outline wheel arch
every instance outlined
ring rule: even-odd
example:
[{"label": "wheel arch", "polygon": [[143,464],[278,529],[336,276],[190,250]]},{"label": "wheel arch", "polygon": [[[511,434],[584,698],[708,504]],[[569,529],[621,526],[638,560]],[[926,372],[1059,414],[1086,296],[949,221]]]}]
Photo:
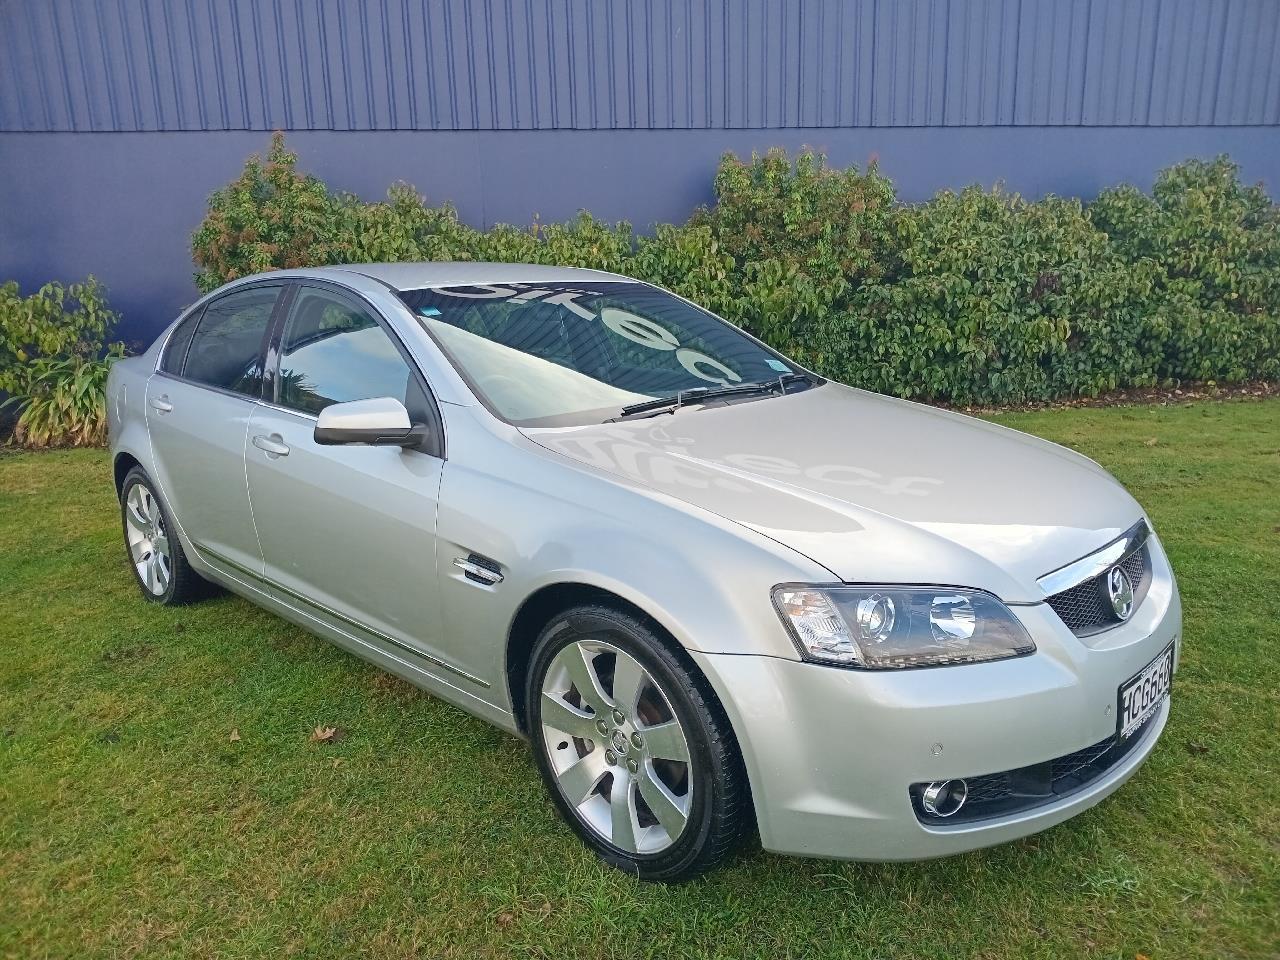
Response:
[{"label": "wheel arch", "polygon": [[126,451],[121,451],[116,454],[113,460],[113,475],[115,491],[118,499],[122,496],[125,479],[130,471],[135,467],[142,468],[140,460],[132,454]]},{"label": "wheel arch", "polygon": [[[507,637],[505,661],[505,676],[513,714],[521,732],[527,734],[527,706],[525,692],[526,680],[534,646],[542,630],[554,617],[573,607],[591,604],[609,606],[636,617],[663,639],[671,652],[680,659],[696,676],[702,673],[672,632],[650,613],[635,603],[607,589],[586,583],[566,581],[542,586],[525,599],[514,616]],[[719,701],[709,682],[703,677],[707,693]]]}]

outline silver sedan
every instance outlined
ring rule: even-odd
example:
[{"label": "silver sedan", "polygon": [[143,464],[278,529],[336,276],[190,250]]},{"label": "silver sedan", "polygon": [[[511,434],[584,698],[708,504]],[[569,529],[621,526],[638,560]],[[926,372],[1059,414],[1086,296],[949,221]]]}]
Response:
[{"label": "silver sedan", "polygon": [[580,838],[606,862],[648,880],[682,880],[714,865],[752,828],[770,851],[876,861],[940,856],[1018,838],[1070,818],[1116,790],[1152,751],[1166,722],[1182,623],[1177,588],[1165,554],[1142,509],[1100,466],[1073,452],[996,425],[828,382],[683,298],[622,276],[586,270],[474,263],[358,265],[270,273],[229,283],[184,312],[145,354],[114,365],[108,387],[111,447],[128,559],[145,599],[169,605],[193,601],[217,583],[494,724],[528,739],[553,803]]}]

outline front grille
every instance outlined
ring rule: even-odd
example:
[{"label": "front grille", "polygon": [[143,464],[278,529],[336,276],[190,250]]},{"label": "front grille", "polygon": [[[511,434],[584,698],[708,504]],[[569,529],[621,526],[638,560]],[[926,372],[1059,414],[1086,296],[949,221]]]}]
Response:
[{"label": "front grille", "polygon": [[909,791],[918,820],[927,824],[957,824],[1015,814],[1068,796],[1100,778],[1146,738],[1155,713],[1133,735],[1121,742],[1116,734],[1081,750],[1044,762],[1012,770],[966,778],[967,798],[963,807],[952,816],[945,818],[931,816],[925,812],[921,803],[921,795],[926,784],[914,784]]},{"label": "front grille", "polygon": [[[1107,591],[1108,570],[1088,580],[1048,597],[1046,601],[1069,629],[1078,636],[1086,636],[1109,628],[1120,622],[1113,609]],[[1151,569],[1149,546],[1145,544],[1121,561],[1119,565],[1128,577],[1134,593],[1133,609],[1136,610],[1150,585]]]}]

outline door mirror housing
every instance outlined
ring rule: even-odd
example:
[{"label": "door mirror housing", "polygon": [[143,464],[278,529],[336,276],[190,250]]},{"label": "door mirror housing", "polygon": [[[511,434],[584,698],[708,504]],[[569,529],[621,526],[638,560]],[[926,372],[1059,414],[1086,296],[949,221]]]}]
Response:
[{"label": "door mirror housing", "polygon": [[427,436],[427,427],[423,424],[412,424],[408,413],[402,402],[392,397],[381,397],[371,399],[331,404],[320,411],[314,432],[315,443],[322,445],[341,445],[356,444],[409,447],[421,447]]}]

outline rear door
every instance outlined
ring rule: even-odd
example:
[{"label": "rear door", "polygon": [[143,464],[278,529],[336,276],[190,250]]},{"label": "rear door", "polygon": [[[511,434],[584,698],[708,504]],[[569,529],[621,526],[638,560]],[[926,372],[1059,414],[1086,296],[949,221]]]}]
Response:
[{"label": "rear door", "polygon": [[262,558],[250,510],[245,473],[245,445],[250,418],[259,401],[264,380],[264,350],[271,323],[283,286],[274,284],[240,288],[214,300],[174,330],[158,371],[148,382],[146,415],[153,450],[153,474],[180,528],[202,556],[219,565],[262,575]]},{"label": "rear door", "polygon": [[418,371],[392,333],[365,302],[335,286],[308,283],[297,286],[277,343],[271,349],[274,396],[254,413],[249,429],[247,472],[253,515],[264,553],[266,577],[288,597],[349,633],[353,627],[399,654],[416,654],[415,665],[427,669],[455,666],[440,648],[436,577],[436,510],[443,460],[429,453],[396,447],[316,445],[313,436],[318,413],[331,403],[390,396],[403,401],[413,421],[438,424],[438,415]]}]

